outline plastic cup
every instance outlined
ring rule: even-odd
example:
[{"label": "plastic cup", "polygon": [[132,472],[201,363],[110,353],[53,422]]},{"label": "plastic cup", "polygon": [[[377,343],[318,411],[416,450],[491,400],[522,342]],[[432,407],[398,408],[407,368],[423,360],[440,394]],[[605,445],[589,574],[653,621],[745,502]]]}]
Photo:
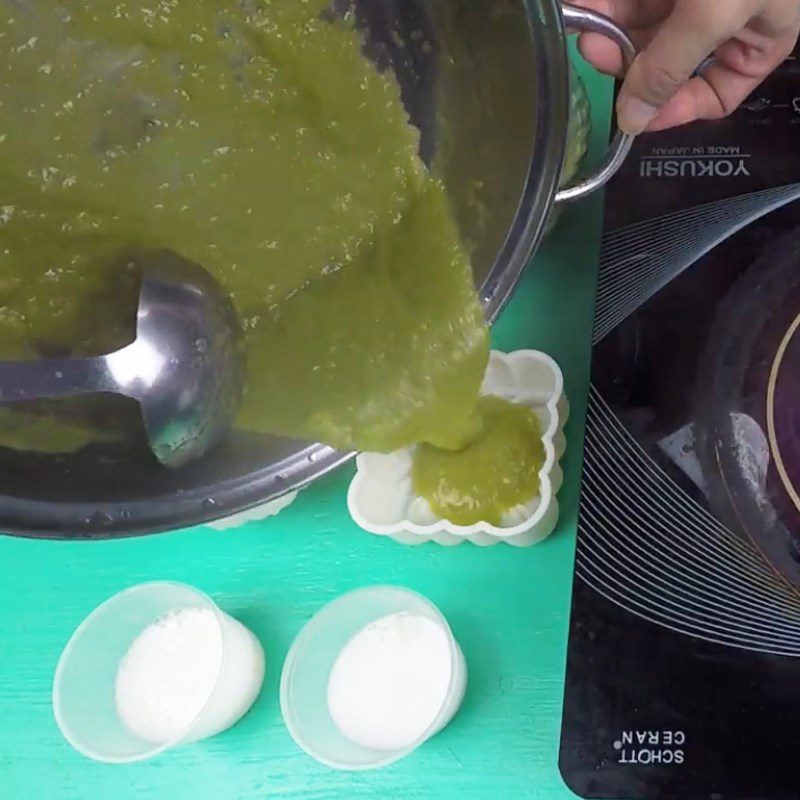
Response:
[{"label": "plastic cup", "polygon": [[[419,594],[399,587],[377,586],[353,591],[328,604],[309,621],[294,641],[283,667],[280,690],[281,709],[287,728],[298,745],[314,759],[335,769],[355,771],[379,768],[405,757],[445,727],[455,715],[463,699],[467,681],[467,670],[464,656],[445,619],[435,605]],[[440,710],[429,728],[411,745],[401,750],[389,751],[369,749],[352,742],[340,732],[328,712],[327,696],[328,678],[338,655],[351,638],[367,625],[382,617],[401,612],[427,616],[441,625],[449,636],[452,661],[451,680]]]},{"label": "plastic cup", "polygon": [[[53,695],[55,719],[63,735],[76,750],[94,760],[111,763],[127,763],[148,759],[173,747],[213,736],[231,726],[245,714],[257,697],[264,678],[264,652],[256,637],[240,623],[219,609],[210,598],[190,586],[171,582],[156,582],[134,586],[112,597],[94,610],[75,631],[62,654],[55,673]],[[156,744],[130,732],[119,717],[115,703],[115,682],[119,663],[136,637],[149,625],[162,616],[186,608],[210,609],[215,614],[222,643],[222,656],[215,685],[201,710],[183,732],[173,740]]]}]

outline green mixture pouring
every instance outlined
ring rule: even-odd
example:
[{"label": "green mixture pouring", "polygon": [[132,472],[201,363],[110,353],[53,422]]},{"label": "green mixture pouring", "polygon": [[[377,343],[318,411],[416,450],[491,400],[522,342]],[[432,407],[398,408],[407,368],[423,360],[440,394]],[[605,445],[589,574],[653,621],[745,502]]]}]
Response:
[{"label": "green mixture pouring", "polygon": [[[0,0],[0,186],[0,358],[14,359],[103,353],[130,340],[138,286],[137,256],[146,249],[169,248],[205,266],[230,293],[246,329],[249,382],[238,425],[247,430],[323,441],[341,449],[389,451],[418,441],[457,451],[481,435],[478,393],[488,358],[488,333],[473,285],[469,261],[443,187],[418,158],[418,133],[409,125],[393,75],[379,73],[362,54],[360,37],[347,21],[324,21],[322,0],[212,0],[110,3],[104,0],[40,0],[22,3]],[[0,412],[0,442],[20,448],[73,449],[108,433],[80,421],[69,422],[47,413],[5,409]]]}]

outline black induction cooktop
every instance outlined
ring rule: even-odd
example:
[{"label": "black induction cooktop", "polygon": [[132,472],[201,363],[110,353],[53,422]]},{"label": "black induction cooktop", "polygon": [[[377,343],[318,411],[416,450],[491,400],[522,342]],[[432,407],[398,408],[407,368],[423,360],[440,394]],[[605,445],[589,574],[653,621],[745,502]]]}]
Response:
[{"label": "black induction cooktop", "polygon": [[573,594],[560,766],[565,781],[580,797],[625,800],[800,800],[800,62],[795,54],[732,118],[640,138],[627,165],[609,187],[598,297],[581,509]]}]

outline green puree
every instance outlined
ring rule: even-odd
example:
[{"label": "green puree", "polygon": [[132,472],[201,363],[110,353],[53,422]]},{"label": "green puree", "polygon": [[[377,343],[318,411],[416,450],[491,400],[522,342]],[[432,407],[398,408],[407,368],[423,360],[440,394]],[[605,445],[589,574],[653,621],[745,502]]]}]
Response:
[{"label": "green puree", "polygon": [[454,447],[463,443],[487,356],[487,333],[472,285],[470,267],[442,187],[417,159],[418,134],[408,125],[395,80],[379,74],[361,53],[359,35],[348,26],[321,21],[322,1],[145,0],[40,0],[22,3],[0,0],[0,179],[3,213],[0,228],[0,337],[5,358],[48,352],[95,353],[130,339],[137,281],[127,267],[139,251],[166,246],[205,266],[229,290],[244,323],[249,354],[249,385],[239,423],[245,429],[324,440],[338,447],[386,450],[420,439]]},{"label": "green puree", "polygon": [[467,525],[482,521],[495,525],[501,524],[503,514],[518,505],[532,500],[540,491],[539,472],[546,458],[538,419],[532,409],[490,395],[480,398],[478,409],[483,422],[483,433],[475,442],[459,452],[448,452],[425,444],[417,448],[413,463],[412,480],[414,492],[427,499],[436,514],[456,524]]},{"label": "green puree", "polygon": [[[488,333],[473,286],[469,260],[444,190],[418,159],[418,133],[409,125],[393,75],[380,75],[362,54],[359,35],[349,23],[323,21],[324,0],[0,0],[0,359],[33,359],[45,356],[95,354],[117,348],[132,339],[140,257],[152,248],[169,248],[205,266],[229,292],[243,321],[248,352],[248,385],[238,425],[249,431],[321,440],[339,448],[387,451],[418,441],[456,450],[480,434],[476,400],[488,357]],[[72,450],[107,433],[67,405],[50,404],[43,410],[17,409],[0,411],[0,443],[21,449]],[[509,454],[518,459],[529,451],[501,438],[525,432],[518,412],[490,416],[490,433],[451,462],[461,470],[473,463],[471,453],[482,451],[493,465]],[[510,495],[496,495],[494,470],[478,464],[492,509]]]}]

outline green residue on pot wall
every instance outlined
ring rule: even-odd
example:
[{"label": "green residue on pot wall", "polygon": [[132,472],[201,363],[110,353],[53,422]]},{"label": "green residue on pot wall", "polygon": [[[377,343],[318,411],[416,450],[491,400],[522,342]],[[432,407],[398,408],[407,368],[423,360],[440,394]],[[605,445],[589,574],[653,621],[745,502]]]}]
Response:
[{"label": "green residue on pot wall", "polygon": [[474,403],[488,353],[487,333],[473,288],[470,266],[441,184],[430,175],[417,157],[418,134],[408,123],[393,76],[379,75],[361,52],[359,36],[346,24],[321,21],[324,3],[275,0],[269,4],[213,0],[107,3],[42,0],[23,9],[0,1],[0,98],[3,104],[0,175],[7,199],[0,228],[0,335],[5,359],[40,353],[98,353],[130,339],[137,280],[126,268],[127,258],[141,248],[168,247],[205,266],[229,291],[244,322],[249,353],[249,385],[239,423],[245,429],[321,439],[339,447],[387,450],[419,439],[457,447],[474,422]]},{"label": "green residue on pot wall", "polygon": [[[167,247],[206,267],[230,294],[243,322],[248,353],[248,385],[238,424],[246,430],[323,441],[339,448],[387,451],[417,442],[426,443],[415,466],[418,488],[444,513],[464,522],[489,519],[535,492],[540,455],[531,412],[499,401],[477,400],[488,357],[488,332],[473,284],[470,260],[444,187],[420,162],[418,132],[409,125],[393,75],[378,73],[362,53],[360,38],[349,23],[323,20],[324,2],[211,0],[109,3],[105,0],[45,0],[25,6],[0,0],[0,101],[0,180],[9,199],[0,214],[0,337],[3,359],[94,354],[117,348],[132,338],[138,285],[137,253]],[[38,413],[5,410],[0,419],[0,438],[7,445],[51,451],[73,449],[100,435],[60,405]],[[461,499],[451,503],[441,492],[448,478]]]}]

